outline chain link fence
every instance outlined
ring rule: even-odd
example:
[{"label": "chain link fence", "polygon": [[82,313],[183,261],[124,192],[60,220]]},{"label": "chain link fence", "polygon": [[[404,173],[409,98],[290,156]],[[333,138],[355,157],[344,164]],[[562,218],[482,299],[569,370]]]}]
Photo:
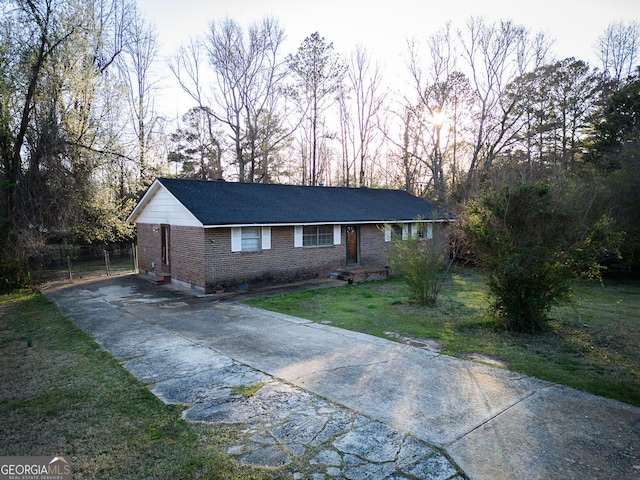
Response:
[{"label": "chain link fence", "polygon": [[48,281],[71,280],[88,277],[103,276],[137,272],[137,256],[135,243],[118,243],[109,245],[98,246],[92,245],[70,245],[66,244],[54,245],[49,245],[46,250],[39,258],[30,260],[29,273],[32,282],[41,283]]}]

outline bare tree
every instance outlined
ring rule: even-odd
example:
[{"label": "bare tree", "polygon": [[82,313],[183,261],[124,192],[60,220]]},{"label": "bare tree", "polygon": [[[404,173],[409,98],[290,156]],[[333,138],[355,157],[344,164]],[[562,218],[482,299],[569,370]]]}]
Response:
[{"label": "bare tree", "polygon": [[[456,184],[459,165],[458,157],[460,150],[459,143],[464,140],[460,133],[465,127],[464,119],[471,108],[472,97],[469,82],[465,75],[457,70],[457,59],[450,24],[443,29],[428,38],[426,48],[427,68],[422,61],[423,53],[415,42],[409,42],[409,70],[413,81],[416,100],[412,115],[413,126],[410,133],[416,137],[416,143],[420,145],[419,160],[427,167],[430,174],[428,184],[440,204],[447,204],[447,192]],[[413,103],[407,99],[408,104]]]},{"label": "bare tree", "polygon": [[[195,101],[200,112],[205,115],[209,144],[216,145],[217,151],[222,152],[222,146],[214,128],[215,116],[211,109],[212,101],[206,90],[205,80],[202,78],[207,66],[207,53],[203,41],[197,37],[192,37],[187,44],[180,47],[178,51],[172,58],[169,65],[172,72],[178,81],[182,89]],[[210,167],[212,178],[218,179],[223,178],[224,172],[221,155],[211,159]]]},{"label": "bare tree", "polygon": [[595,46],[595,50],[601,63],[601,68],[609,77],[618,82],[632,75],[637,65],[638,54],[640,47],[640,22],[634,21],[629,23],[625,22],[611,23],[599,38]]},{"label": "bare tree", "polygon": [[279,54],[284,37],[283,31],[274,19],[266,18],[259,24],[255,24],[249,27],[246,37],[239,25],[230,18],[219,24],[211,23],[206,45],[210,62],[215,75],[214,104],[212,110],[216,118],[230,128],[238,171],[239,181],[254,181],[258,163],[264,156],[264,149],[273,150],[279,146],[287,134],[273,136],[273,129],[266,133],[260,128],[268,124],[272,129],[274,122],[281,124],[285,121],[276,117],[275,106],[278,87],[283,75]]},{"label": "bare tree", "polygon": [[399,103],[395,106],[387,109],[385,117],[389,122],[382,129],[385,138],[389,161],[386,184],[401,188],[414,195],[425,196],[427,190],[432,184],[431,177],[425,172],[427,168],[423,156],[423,144],[421,138],[424,133],[420,130],[423,124],[417,117],[415,103],[403,98],[404,103]]},{"label": "bare tree", "polygon": [[[347,135],[348,144],[351,150],[350,155],[354,162],[358,164],[358,175],[357,186],[366,186],[366,176],[367,162],[371,162],[371,155],[376,152],[374,143],[380,131],[378,127],[379,117],[382,111],[383,99],[381,90],[382,72],[380,67],[377,63],[373,63],[371,57],[362,46],[358,46],[351,56],[348,65],[347,74],[348,90],[350,95],[348,108],[353,112],[345,119],[345,131]],[[347,185],[349,185],[349,176],[346,175]],[[344,102],[345,96],[341,95],[342,101]]]},{"label": "bare tree", "polygon": [[416,105],[413,109],[413,117],[416,127],[412,131],[420,148],[420,159],[429,169],[431,174],[429,182],[434,191],[439,203],[445,203],[445,183],[442,153],[442,138],[441,133],[444,120],[445,105],[449,98],[450,93],[447,84],[447,80],[454,62],[451,52],[451,42],[449,24],[446,29],[428,38],[428,53],[430,60],[427,75],[423,70],[415,43],[410,44],[410,70],[413,78],[416,95],[418,100]]},{"label": "bare tree", "polygon": [[[36,104],[36,92],[43,80],[46,64],[61,47],[65,40],[72,36],[78,25],[68,25],[63,29],[53,30],[54,19],[59,15],[52,0],[48,0],[38,3],[26,2],[15,5],[8,3],[3,4],[3,31],[6,32],[2,63],[7,76],[3,78],[3,97],[4,119],[7,123],[11,117],[16,119],[16,125],[3,125],[4,129],[3,135],[12,140],[5,143],[3,163],[4,179],[10,187],[17,184],[22,172],[23,158],[23,147]],[[5,191],[5,208],[10,218],[15,211],[15,197],[8,187]],[[15,78],[27,88],[19,91],[19,85],[8,82],[14,72],[21,75]],[[17,29],[18,25],[22,25],[22,32]],[[18,61],[12,59],[11,55],[17,57]]]},{"label": "bare tree", "polygon": [[471,18],[467,24],[465,32],[459,32],[463,50],[463,57],[471,70],[471,81],[476,103],[474,115],[475,131],[473,145],[473,151],[465,181],[464,196],[468,198],[473,183],[479,171],[483,176],[490,169],[495,158],[516,140],[520,124],[519,120],[522,113],[515,110],[518,94],[508,96],[504,94],[508,85],[531,66],[542,61],[548,48],[548,44],[540,34],[536,35],[534,43],[530,41],[530,33],[522,27],[509,22],[499,22],[487,25],[482,19]]},{"label": "bare tree", "polygon": [[350,186],[356,182],[352,175],[355,177],[355,158],[351,155],[350,146],[353,141],[353,132],[351,127],[353,122],[352,113],[349,107],[347,97],[347,92],[342,90],[338,98],[339,115],[340,123],[340,133],[341,157],[342,165],[340,177],[337,182],[341,185]]},{"label": "bare tree", "polygon": [[156,29],[142,17],[139,11],[134,10],[131,21],[128,26],[127,37],[119,62],[121,76],[128,88],[129,117],[130,125],[135,137],[134,153],[132,157],[136,158],[136,172],[140,183],[137,190],[144,190],[151,182],[156,173],[152,167],[151,152],[158,139],[158,130],[160,123],[160,118],[155,109],[155,95],[158,91],[157,80],[153,78],[153,67],[158,53],[157,34]]},{"label": "bare tree", "polygon": [[405,114],[402,126],[402,140],[400,154],[404,190],[415,195],[424,195],[424,185],[420,188],[419,183],[423,177],[422,170],[424,163],[421,159],[418,151],[420,140],[420,136],[415,134],[415,115],[413,107],[407,106],[405,109]]},{"label": "bare tree", "polygon": [[54,236],[59,241],[83,238],[93,241],[108,241],[116,228],[106,216],[118,210],[95,200],[97,187],[95,174],[103,159],[114,151],[113,136],[105,130],[105,120],[113,119],[116,106],[111,102],[114,88],[112,76],[106,74],[120,54],[126,36],[125,31],[132,5],[126,0],[100,0],[59,2],[51,0],[7,0],[0,3],[0,29],[3,33],[0,42],[0,149],[1,155],[0,184],[4,194],[0,206],[1,220],[3,225],[0,246],[4,254],[27,258]]}]

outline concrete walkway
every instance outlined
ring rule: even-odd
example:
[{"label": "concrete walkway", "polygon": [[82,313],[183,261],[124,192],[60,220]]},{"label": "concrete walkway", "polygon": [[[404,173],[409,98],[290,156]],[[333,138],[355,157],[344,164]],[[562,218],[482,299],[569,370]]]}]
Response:
[{"label": "concrete walkway", "polygon": [[[194,294],[165,287],[156,287],[136,276],[124,276],[44,291],[60,308],[165,401],[190,404],[185,418],[200,421],[223,422],[238,425],[247,440],[228,449],[243,462],[270,466],[289,465],[293,478],[494,479],[640,479],[640,408],[504,370],[357,333]],[[264,384],[252,398],[234,394],[233,386]]]}]

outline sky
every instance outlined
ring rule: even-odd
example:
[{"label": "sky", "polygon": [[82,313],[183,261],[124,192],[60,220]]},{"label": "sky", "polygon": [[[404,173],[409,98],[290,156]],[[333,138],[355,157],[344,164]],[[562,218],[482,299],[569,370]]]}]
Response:
[{"label": "sky", "polygon": [[[557,58],[575,57],[596,66],[597,62],[593,47],[599,37],[610,23],[622,21],[640,21],[640,0],[531,0],[525,1],[501,0],[210,0],[138,0],[138,4],[146,18],[156,26],[161,46],[160,55],[164,57],[171,55],[192,36],[206,33],[210,20],[220,21],[229,16],[245,27],[267,16],[275,16],[286,35],[284,51],[293,53],[306,37],[317,31],[344,56],[361,44],[375,58],[392,70],[402,68],[402,58],[407,55],[407,39],[424,39],[443,28],[449,20],[455,27],[462,27],[471,16],[482,16],[488,21],[510,20],[535,32],[542,31],[555,40],[553,51]],[[165,82],[172,83],[171,77]]]}]

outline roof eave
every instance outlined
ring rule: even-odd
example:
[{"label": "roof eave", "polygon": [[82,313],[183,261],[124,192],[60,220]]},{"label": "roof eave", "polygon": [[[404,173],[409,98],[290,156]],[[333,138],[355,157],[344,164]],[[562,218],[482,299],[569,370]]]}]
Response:
[{"label": "roof eave", "polygon": [[266,222],[244,223],[210,224],[203,225],[204,229],[227,228],[250,227],[279,227],[302,226],[329,225],[352,225],[375,224],[404,223],[448,223],[456,219],[445,219],[408,219],[380,220],[339,221],[296,222]]},{"label": "roof eave", "polygon": [[132,211],[127,218],[126,221],[130,223],[135,223],[136,218],[138,217],[141,211],[142,211],[158,189],[162,186],[162,185],[157,178],[148,189]]},{"label": "roof eave", "polygon": [[152,198],[156,194],[158,190],[162,189],[166,190],[179,206],[183,209],[185,213],[193,218],[199,227],[204,227],[201,221],[195,216],[193,212],[182,203],[159,179],[156,179],[143,196],[129,216],[127,218],[127,222],[136,223],[136,220]]}]

